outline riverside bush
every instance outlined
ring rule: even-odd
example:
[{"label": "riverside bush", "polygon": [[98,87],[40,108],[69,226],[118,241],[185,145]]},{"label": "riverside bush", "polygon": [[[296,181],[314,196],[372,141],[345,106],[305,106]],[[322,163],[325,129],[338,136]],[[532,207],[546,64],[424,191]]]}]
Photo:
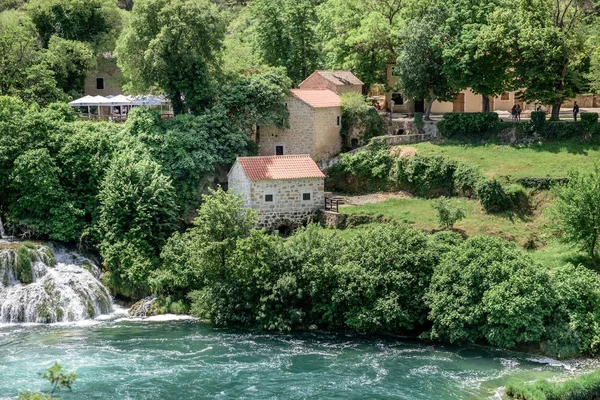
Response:
[{"label": "riverside bush", "polygon": [[425,297],[427,305],[431,308],[429,318],[432,322],[431,337],[443,339],[452,342],[465,342],[472,343],[484,341],[496,346],[505,347],[512,347],[518,344],[535,343],[539,342],[544,332],[544,324],[551,313],[553,301],[550,278],[543,268],[514,246],[498,238],[486,237],[474,237],[468,239],[454,249],[446,253],[439,264],[435,267],[430,286]]},{"label": "riverside bush", "polygon": [[441,136],[445,138],[456,138],[460,137],[478,139],[484,134],[488,133],[495,132],[500,125],[498,114],[494,113],[446,113],[441,121],[437,125]]}]

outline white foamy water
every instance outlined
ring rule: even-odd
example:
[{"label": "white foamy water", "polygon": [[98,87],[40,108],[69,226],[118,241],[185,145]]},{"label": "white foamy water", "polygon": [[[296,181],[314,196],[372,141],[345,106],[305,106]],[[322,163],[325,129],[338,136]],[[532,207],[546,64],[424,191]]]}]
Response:
[{"label": "white foamy water", "polygon": [[80,255],[54,246],[54,250],[47,246],[29,244],[24,248],[18,249],[24,244],[12,242],[0,249],[0,323],[48,323],[81,321],[112,312],[113,307],[111,298],[107,290],[98,279],[100,272],[98,268],[91,260]]}]

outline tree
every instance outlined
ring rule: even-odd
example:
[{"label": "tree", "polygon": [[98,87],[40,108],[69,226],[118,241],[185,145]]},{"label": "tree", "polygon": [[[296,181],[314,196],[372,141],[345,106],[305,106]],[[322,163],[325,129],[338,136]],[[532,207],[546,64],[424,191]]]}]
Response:
[{"label": "tree", "polygon": [[552,314],[553,298],[549,275],[527,255],[501,239],[490,237],[474,237],[468,239],[445,254],[435,269],[426,296],[426,303],[431,309],[429,317],[433,324],[431,332],[432,337],[457,342],[475,343],[484,340],[495,346],[512,347],[518,344],[538,343],[544,334],[547,318]]},{"label": "tree", "polygon": [[114,49],[114,41],[122,28],[123,18],[115,1],[109,0],[31,0],[27,7],[27,11],[32,20],[41,39],[43,47],[47,48],[52,36],[58,36],[63,39],[90,43],[98,51],[108,51]]},{"label": "tree", "polygon": [[142,93],[152,89],[163,90],[171,101],[175,114],[180,114],[186,112],[199,113],[211,106],[215,91],[215,74],[219,72],[220,62],[219,58],[226,27],[225,20],[217,7],[208,0],[137,0],[131,14],[130,25],[123,31],[117,46],[118,64],[128,82],[124,89],[134,93]]},{"label": "tree", "polygon": [[301,82],[320,65],[319,41],[315,33],[315,27],[318,21],[316,11],[316,7],[321,0],[254,0],[249,7],[251,15],[255,22],[255,45],[264,62],[271,66],[282,66],[286,68],[288,75],[296,86]]},{"label": "tree", "polygon": [[428,8],[423,19],[410,21],[403,30],[404,40],[398,51],[399,55],[396,63],[395,72],[399,79],[397,85],[404,95],[413,99],[426,99],[428,103],[424,116],[424,120],[429,120],[432,105],[436,100],[445,101],[453,101],[460,90],[444,71],[443,44],[443,24],[447,16],[447,12],[443,4],[436,4]]},{"label": "tree", "polygon": [[50,382],[52,389],[49,394],[43,394],[28,392],[20,393],[17,400],[33,400],[60,399],[54,397],[54,393],[63,389],[71,389],[77,377],[75,373],[67,373],[63,372],[62,365],[55,363],[44,372],[40,376]]},{"label": "tree", "polygon": [[559,120],[560,105],[567,99],[572,98],[583,90],[585,83],[584,77],[587,66],[589,52],[585,45],[583,23],[586,13],[591,12],[589,2],[582,0],[534,0],[536,1],[524,0],[517,3],[517,12],[511,10],[518,32],[514,45],[516,50],[515,65],[518,87],[524,88],[520,95],[525,101],[533,102],[537,101],[552,105],[551,120]]},{"label": "tree", "polygon": [[58,86],[67,94],[74,98],[78,97],[84,93],[84,87],[85,79],[88,73],[95,65],[96,59],[92,51],[89,46],[81,42],[74,41],[63,39],[57,36],[52,36],[48,44],[48,49],[45,55],[45,61],[51,71],[53,71]]},{"label": "tree", "polygon": [[459,207],[453,206],[448,198],[443,196],[434,201],[433,207],[438,213],[438,219],[440,226],[446,229],[452,228],[456,222],[460,221],[461,219],[465,218],[465,214]]},{"label": "tree", "polygon": [[323,59],[326,66],[331,69],[350,69],[364,82],[367,89],[372,84],[386,81],[386,63],[395,63],[397,56],[397,50],[402,38],[398,33],[402,25],[402,12],[406,4],[403,0],[374,1],[364,0],[328,0],[318,7],[319,24],[317,28],[317,32],[323,43]]},{"label": "tree", "polygon": [[113,285],[123,293],[135,297],[147,294],[149,273],[157,266],[160,249],[176,227],[178,211],[175,199],[175,192],[169,178],[162,173],[160,166],[146,155],[131,150],[124,153],[116,154],[102,181],[98,196],[99,202],[99,216],[96,228],[101,239],[99,245],[100,253],[110,270]]},{"label": "tree", "polygon": [[506,24],[495,21],[490,22],[490,18],[499,10],[497,2],[484,0],[449,0],[447,4],[449,16],[446,20],[443,54],[444,66],[443,70],[451,81],[456,83],[456,87],[465,89],[469,88],[476,94],[482,95],[483,112],[490,112],[490,97],[498,96],[514,86],[514,77],[511,51],[511,37]]},{"label": "tree", "polygon": [[570,174],[568,183],[563,186],[556,186],[553,191],[557,198],[554,204],[554,215],[559,228],[563,235],[564,240],[588,253],[594,265],[599,265],[596,252],[598,245],[598,238],[600,234],[600,167],[596,166],[591,173],[574,172]]},{"label": "tree", "polygon": [[0,14],[0,95],[8,95],[17,96],[29,103],[34,102],[44,105],[57,101],[65,100],[65,95],[57,86],[54,74],[48,67],[44,61],[44,55],[37,41],[37,34],[34,26],[24,13],[16,11],[8,11]]}]

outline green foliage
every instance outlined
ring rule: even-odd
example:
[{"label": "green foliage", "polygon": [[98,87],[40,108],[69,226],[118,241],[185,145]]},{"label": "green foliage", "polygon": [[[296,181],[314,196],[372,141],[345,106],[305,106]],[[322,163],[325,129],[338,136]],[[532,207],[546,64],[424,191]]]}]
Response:
[{"label": "green foliage", "polygon": [[53,72],[59,88],[72,97],[80,97],[84,92],[84,84],[86,76],[96,64],[96,58],[89,46],[83,43],[75,41],[63,39],[57,36],[52,36],[48,44],[48,49],[45,55],[46,62],[48,66]]},{"label": "green foliage", "polygon": [[515,382],[508,384],[505,390],[506,395],[510,398],[525,400],[584,400],[596,398],[600,396],[600,372],[596,371],[591,373],[568,380],[564,382],[551,382],[544,380],[531,383]]},{"label": "green foliage", "polygon": [[585,112],[580,114],[581,121],[585,123],[587,125],[593,125],[598,123],[598,113]]},{"label": "green foliage", "polygon": [[484,340],[493,345],[503,347],[512,347],[518,344],[535,343],[539,342],[544,332],[544,323],[552,312],[553,301],[549,274],[526,255],[512,245],[497,238],[485,237],[474,237],[467,240],[453,250],[445,254],[435,269],[426,297],[426,303],[431,309],[429,317],[433,324],[431,336],[454,342],[467,342],[474,343]]},{"label": "green foliage", "polygon": [[448,229],[452,228],[456,222],[460,221],[461,219],[465,218],[465,214],[459,207],[453,206],[449,199],[443,196],[438,198],[433,205],[433,208],[437,211],[438,215],[438,220],[441,227]]},{"label": "green foliage", "polygon": [[121,28],[123,23],[121,13],[117,6],[116,2],[107,0],[31,0],[27,7],[27,11],[36,28],[44,47],[48,47],[53,35],[71,41],[86,42],[92,44],[97,51],[106,51],[114,49],[114,40]]},{"label": "green foliage", "polygon": [[544,125],[546,121],[546,113],[543,111],[532,111],[531,114],[530,119],[531,117],[531,123],[534,131],[540,131],[541,129]]},{"label": "green foliage", "polygon": [[479,199],[486,212],[491,213],[499,213],[508,211],[512,209],[513,205],[511,198],[506,192],[502,184],[496,179],[481,181],[477,186],[476,191]]},{"label": "green foliage", "polygon": [[289,77],[295,85],[299,84],[315,70],[319,64],[318,40],[314,28],[317,23],[316,7],[320,1],[316,0],[254,0],[249,7],[250,15],[255,25],[254,35],[255,48],[261,56],[263,62],[270,66],[279,67],[285,67]]},{"label": "green foliage", "polygon": [[160,250],[175,227],[178,213],[175,201],[175,192],[170,179],[162,173],[160,166],[155,162],[128,151],[118,155],[113,159],[102,182],[99,194],[99,214],[97,228],[101,241],[99,245],[101,255],[112,272],[113,282],[117,288],[123,287],[127,291],[143,294],[147,291],[147,277],[157,264]]},{"label": "green foliage", "polygon": [[[399,49],[399,54],[394,72],[398,77],[397,87],[407,97],[413,99],[422,99],[428,101],[428,106],[425,112],[425,119],[429,120],[430,107],[436,100],[443,101],[452,101],[458,93],[459,88],[454,86],[448,75],[444,70],[444,66],[442,38],[444,27],[444,23],[448,15],[446,7],[440,3],[436,3],[427,9],[421,19],[414,19],[407,23],[402,34],[404,39]],[[415,121],[418,125],[416,114]]]},{"label": "green foliage", "polygon": [[448,138],[457,138],[461,137],[479,139],[482,134],[495,131],[499,126],[499,121],[497,113],[446,113],[441,121],[437,125],[441,136]]},{"label": "green foliage", "polygon": [[43,378],[49,382],[52,386],[50,393],[46,394],[27,392],[23,392],[19,394],[18,400],[37,400],[56,399],[60,400],[60,398],[53,397],[55,392],[65,389],[71,389],[77,377],[75,373],[67,373],[63,372],[62,365],[56,363],[50,367],[44,373],[38,374]]},{"label": "green foliage", "polygon": [[434,196],[443,194],[449,196],[453,194],[453,181],[454,173],[457,167],[457,162],[446,157],[440,156],[422,156],[418,154],[410,158],[397,158],[392,175],[394,180],[401,186],[409,188],[413,194],[424,196]]},{"label": "green foliage", "polygon": [[393,160],[386,145],[378,142],[373,142],[368,146],[366,151],[357,152],[353,154],[342,154],[340,157],[340,162],[331,167],[328,172],[326,185],[334,190],[357,192],[379,190],[385,190],[389,184],[389,175]]},{"label": "green foliage", "polygon": [[272,125],[280,128],[288,126],[289,113],[283,99],[292,85],[283,68],[274,68],[258,74],[238,76],[223,87],[219,97],[220,103],[227,111],[230,118],[234,120],[236,125],[249,133],[255,125]]},{"label": "green foliage", "polygon": [[556,295],[556,307],[553,313],[553,319],[548,329],[547,340],[544,350],[548,353],[562,358],[571,357],[578,354],[596,355],[600,350],[600,278],[597,273],[582,266],[574,266],[569,264],[556,269],[552,275],[552,285]]},{"label": "green foliage", "polygon": [[23,284],[29,284],[33,282],[32,261],[35,261],[35,253],[31,251],[36,249],[35,245],[31,242],[24,242],[18,247],[17,252],[17,260],[16,264],[17,274],[17,279]]},{"label": "green foliage", "polygon": [[360,144],[368,144],[371,138],[385,134],[384,121],[375,108],[370,105],[361,94],[355,93],[346,93],[341,95],[342,101],[342,125],[340,133],[345,139],[347,146],[350,136],[356,136]]},{"label": "green foliage", "polygon": [[172,104],[175,114],[181,114],[185,112],[200,113],[212,105],[215,92],[215,79],[214,72],[219,70],[219,57],[226,28],[225,19],[218,7],[208,0],[187,0],[183,1],[165,0],[138,0],[131,13],[130,23],[121,35],[117,46],[118,64],[127,80],[126,90],[136,93],[143,93],[152,88],[159,88],[166,93]]},{"label": "green foliage", "polygon": [[587,173],[571,172],[567,185],[561,186],[555,186],[553,192],[556,196],[556,200],[553,206],[555,219],[558,227],[562,233],[564,240],[589,254],[594,264],[598,263],[596,253],[600,228],[600,167],[596,166],[593,171]]}]

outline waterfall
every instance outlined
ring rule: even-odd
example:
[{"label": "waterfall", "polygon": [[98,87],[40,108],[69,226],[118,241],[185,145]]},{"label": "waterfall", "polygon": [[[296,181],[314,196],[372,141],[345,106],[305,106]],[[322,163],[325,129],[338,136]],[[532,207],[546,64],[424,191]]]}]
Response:
[{"label": "waterfall", "polygon": [[3,224],[2,218],[0,216],[0,239],[2,239],[6,236]]},{"label": "waterfall", "polygon": [[100,271],[93,261],[78,254],[53,245],[47,246],[26,242],[0,243],[0,322],[5,323],[34,322],[38,323],[69,322],[92,318],[112,311],[112,301],[107,289],[99,282]]}]

